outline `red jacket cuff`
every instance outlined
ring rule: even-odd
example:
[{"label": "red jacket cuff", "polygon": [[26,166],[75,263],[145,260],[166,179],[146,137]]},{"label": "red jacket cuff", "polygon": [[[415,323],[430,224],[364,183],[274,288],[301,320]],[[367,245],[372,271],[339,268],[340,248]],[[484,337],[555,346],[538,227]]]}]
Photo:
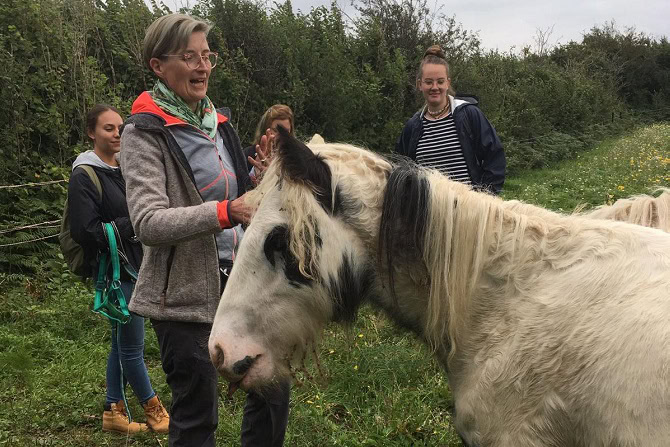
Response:
[{"label": "red jacket cuff", "polygon": [[222,229],[228,228],[232,228],[234,226],[232,220],[229,216],[228,210],[229,206],[229,200],[225,200],[217,203],[217,215],[219,223]]}]

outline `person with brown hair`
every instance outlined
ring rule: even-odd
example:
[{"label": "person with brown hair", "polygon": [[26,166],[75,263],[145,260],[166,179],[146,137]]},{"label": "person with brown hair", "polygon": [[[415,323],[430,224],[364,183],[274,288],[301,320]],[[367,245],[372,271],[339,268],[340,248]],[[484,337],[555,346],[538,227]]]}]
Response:
[{"label": "person with brown hair", "polygon": [[405,125],[396,145],[396,152],[410,158],[421,165],[439,170],[453,180],[471,184],[474,188],[496,194],[501,192],[505,177],[506,160],[503,148],[494,128],[479,108],[474,98],[462,99],[455,97],[451,83],[449,66],[444,53],[439,45],[433,45],[427,49],[419,67],[416,80],[417,89],[421,92],[425,100],[425,104]]},{"label": "person with brown hair", "polygon": [[[291,135],[294,135],[294,116],[293,112],[289,106],[282,104],[275,104],[267,109],[259,121],[256,128],[253,144],[244,149],[245,155],[253,160],[256,156],[256,148],[260,143],[261,138],[269,131],[271,135],[277,135],[277,126],[281,126],[287,129]],[[251,160],[247,159],[249,170],[253,167]]]},{"label": "person with brown hair", "polygon": [[[74,161],[68,189],[68,208],[71,236],[83,248],[86,267],[85,277],[92,277],[98,269],[99,253],[110,249],[101,223],[112,223],[118,231],[119,244],[123,249],[124,258],[135,272],[139,269],[142,258],[142,247],[136,237],[129,217],[125,189],[125,181],[120,169],[117,157],[120,150],[120,131],[123,121],[117,108],[99,103],[88,112],[86,120],[87,135],[93,143],[93,149],[80,154]],[[151,429],[160,433],[168,433],[169,415],[152,388],[143,356],[145,334],[143,317],[132,312],[129,323],[112,325],[111,349],[108,356],[106,374],[107,395],[102,420],[102,430],[131,434]],[[147,424],[130,421],[124,404],[123,391],[127,380],[145,410]],[[135,281],[125,269],[121,269],[120,286],[126,299],[130,301]],[[85,169],[88,165],[94,172],[101,186],[100,192]]]},{"label": "person with brown hair", "polygon": [[[140,94],[133,104],[131,117],[126,121],[122,137],[121,163],[126,175],[129,213],[138,237],[144,245],[145,252],[130,310],[149,318],[159,342],[162,366],[172,393],[169,432],[169,447],[213,447],[216,443],[218,407],[217,371],[210,360],[207,344],[216,310],[250,218],[251,210],[245,203],[245,193],[253,187],[239,138],[231,122],[229,108],[216,108],[207,94],[209,78],[218,61],[218,54],[210,49],[207,36],[211,26],[207,22],[185,14],[169,14],[156,19],[146,30],[143,46],[144,63],[156,76],[155,87]],[[243,446],[282,446],[288,417],[288,388],[278,415],[270,401],[260,396],[249,396],[243,417],[241,441]],[[257,175],[261,175],[270,162],[271,134],[261,137],[256,158],[251,162]]]}]

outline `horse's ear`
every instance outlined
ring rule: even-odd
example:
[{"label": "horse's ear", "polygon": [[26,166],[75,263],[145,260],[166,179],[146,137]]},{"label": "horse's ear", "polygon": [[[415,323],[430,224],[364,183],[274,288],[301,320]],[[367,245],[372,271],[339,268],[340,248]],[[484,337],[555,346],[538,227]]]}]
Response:
[{"label": "horse's ear", "polygon": [[278,149],[277,153],[282,173],[288,180],[305,184],[313,190],[317,199],[325,210],[331,214],[333,210],[332,197],[331,170],[322,158],[310,150],[307,146],[292,135],[283,126],[278,125],[277,145]]},{"label": "horse's ear", "polygon": [[321,135],[317,133],[316,132],[308,142],[308,144],[325,144],[325,141]]}]

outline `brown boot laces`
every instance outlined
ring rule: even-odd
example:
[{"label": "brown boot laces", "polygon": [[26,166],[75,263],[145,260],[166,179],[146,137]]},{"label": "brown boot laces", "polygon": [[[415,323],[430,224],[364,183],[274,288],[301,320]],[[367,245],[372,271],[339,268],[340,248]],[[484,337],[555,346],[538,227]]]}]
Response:
[{"label": "brown boot laces", "polygon": [[156,405],[149,407],[146,408],[146,412],[153,417],[159,422],[163,419],[163,418],[168,416],[167,412],[164,408],[160,401],[157,405]]},{"label": "brown boot laces", "polygon": [[[116,407],[116,411],[127,421],[129,421],[129,418],[128,418],[125,406],[121,406],[117,405]],[[114,412],[115,411],[112,411],[112,415]]]}]

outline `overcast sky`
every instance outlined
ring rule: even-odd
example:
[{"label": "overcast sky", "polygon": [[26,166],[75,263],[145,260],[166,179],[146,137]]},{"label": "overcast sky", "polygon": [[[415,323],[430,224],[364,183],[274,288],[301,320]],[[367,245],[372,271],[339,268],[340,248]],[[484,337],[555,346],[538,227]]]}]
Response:
[{"label": "overcast sky", "polygon": [[[456,20],[461,23],[464,29],[478,32],[484,48],[506,50],[514,46],[519,49],[526,45],[532,45],[538,29],[546,31],[553,27],[549,44],[566,43],[572,40],[580,41],[583,34],[591,29],[594,25],[600,25],[613,20],[620,30],[633,26],[638,30],[657,37],[670,35],[670,0],[565,0],[559,1],[537,0],[467,0],[453,1],[437,0],[432,10],[438,9],[447,15],[455,15]],[[294,10],[308,11],[311,7],[331,3],[327,0],[293,0]],[[338,5],[348,12],[353,11],[349,0],[338,0]]]},{"label": "overcast sky", "polygon": [[[444,0],[427,0],[433,11],[437,10],[449,16],[454,15],[466,30],[478,32],[484,48],[491,49],[509,50],[514,45],[518,51],[526,44],[532,47],[538,28],[544,32],[553,28],[549,40],[550,45],[567,43],[572,40],[580,41],[583,34],[591,29],[594,25],[600,25],[613,20],[619,30],[634,26],[636,30],[655,37],[670,36],[670,0],[566,0],[558,1],[536,0],[462,0],[448,2]],[[308,12],[314,7],[324,5],[329,7],[331,0],[292,0],[294,11]],[[354,9],[350,4],[350,0],[336,0],[339,7],[349,14],[353,14]],[[164,0],[167,6],[193,4],[194,0]]]}]

